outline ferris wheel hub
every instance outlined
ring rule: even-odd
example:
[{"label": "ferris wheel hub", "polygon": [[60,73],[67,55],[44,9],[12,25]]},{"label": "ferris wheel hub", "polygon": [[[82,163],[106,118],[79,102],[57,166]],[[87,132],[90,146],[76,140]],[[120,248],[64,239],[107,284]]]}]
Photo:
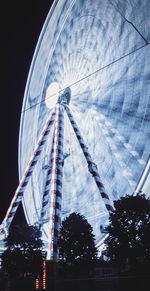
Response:
[{"label": "ferris wheel hub", "polygon": [[48,87],[46,93],[45,100],[46,106],[50,109],[54,107],[55,107],[56,104],[58,99],[60,88],[58,83],[56,82],[52,82]]},{"label": "ferris wheel hub", "polygon": [[71,91],[70,87],[66,87],[68,88],[65,88],[64,92],[58,97],[58,103],[61,104],[69,104],[70,103],[71,95]]}]

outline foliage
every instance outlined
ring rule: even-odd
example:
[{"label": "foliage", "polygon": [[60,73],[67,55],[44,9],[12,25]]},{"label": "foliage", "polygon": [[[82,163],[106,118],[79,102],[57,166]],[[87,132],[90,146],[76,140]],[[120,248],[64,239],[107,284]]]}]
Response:
[{"label": "foliage", "polygon": [[6,241],[6,249],[2,255],[2,267],[5,272],[9,274],[10,277],[28,277],[36,278],[42,271],[42,264],[43,260],[42,249],[42,242],[40,238],[41,234],[40,230],[37,227],[25,225],[21,226],[17,225],[10,229],[9,235]]},{"label": "foliage", "polygon": [[23,250],[24,251],[26,251],[30,249],[33,250],[38,250],[42,249],[42,242],[40,238],[41,236],[41,232],[39,228],[35,226],[30,226],[26,224],[22,225],[14,225],[9,231],[9,235],[6,240],[6,248],[7,246],[10,250],[14,250],[19,248]]},{"label": "foliage", "polygon": [[85,218],[85,217],[77,213],[71,213],[62,223],[62,225],[60,231],[59,249],[60,255],[60,261],[67,263],[72,265],[78,263],[86,263],[88,264],[94,262],[97,257],[97,250],[94,243],[95,239],[93,233],[92,227],[91,226]]},{"label": "foliage", "polygon": [[150,261],[150,199],[146,198],[144,194],[139,194],[136,196],[131,196],[127,195],[119,200],[114,202],[115,211],[110,214],[110,223],[107,229],[109,235],[105,242],[106,247],[106,251],[103,253],[106,255],[112,260],[120,264],[128,261],[131,265],[139,261]]},{"label": "foliage", "polygon": [[5,271],[12,277],[32,277],[36,278],[42,271],[42,258],[41,251],[37,250],[32,251],[30,250],[26,251],[26,253],[24,253],[18,248],[18,249],[13,250],[13,251],[9,249],[5,251],[2,255],[2,266]]}]

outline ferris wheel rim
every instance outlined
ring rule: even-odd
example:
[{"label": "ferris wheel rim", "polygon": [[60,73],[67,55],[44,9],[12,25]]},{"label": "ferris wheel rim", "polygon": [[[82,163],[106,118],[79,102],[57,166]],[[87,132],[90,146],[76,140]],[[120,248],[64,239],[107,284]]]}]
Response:
[{"label": "ferris wheel rim", "polygon": [[[54,15],[57,4],[61,2],[59,1],[54,1],[54,2],[49,14],[48,14],[47,18],[40,35],[36,48],[31,65],[27,81],[27,85],[26,86],[22,110],[22,116],[20,126],[19,140],[21,141],[22,137],[23,127],[24,121],[24,117],[28,108],[29,107],[26,107],[27,98],[29,97],[29,88],[31,80],[32,75],[33,73],[36,60],[38,58],[39,50],[42,44],[43,38],[45,34],[46,29],[48,25],[52,15]],[[21,155],[22,157],[21,150],[21,143],[19,143],[19,162],[21,159]],[[27,213],[25,206],[24,208],[25,214],[28,222],[30,221],[30,217],[28,217],[28,211]],[[37,110],[37,117],[38,115],[40,110],[40,105],[39,108]],[[32,199],[34,200],[36,199],[33,192]],[[37,212],[36,213],[38,219],[38,211],[36,208]],[[20,172],[21,174],[21,169],[19,169],[19,174]],[[72,1],[73,4],[76,1]],[[145,170],[146,168],[146,163],[145,165]],[[95,115],[96,117],[96,113],[94,113]],[[36,120],[38,120],[38,116],[37,118]],[[21,167],[20,163],[19,166],[20,167]],[[36,200],[34,203],[36,204]],[[20,173],[20,177],[21,177],[21,175]],[[54,49],[55,51],[55,46]],[[71,4],[71,1],[70,2]],[[148,161],[147,162],[148,164]],[[139,178],[140,180],[140,177]]]}]

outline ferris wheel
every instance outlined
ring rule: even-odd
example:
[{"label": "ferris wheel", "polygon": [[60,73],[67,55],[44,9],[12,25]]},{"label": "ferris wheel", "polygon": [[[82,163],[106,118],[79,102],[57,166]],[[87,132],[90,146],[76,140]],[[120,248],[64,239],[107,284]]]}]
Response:
[{"label": "ferris wheel", "polygon": [[[137,190],[141,190],[145,183],[150,190],[148,182],[150,165],[149,158],[150,134],[150,120],[149,116],[150,108],[149,83],[148,78],[150,67],[147,62],[150,55],[149,15],[150,7],[149,1],[143,1],[103,0],[60,0],[53,3],[41,32],[33,58],[27,82],[22,109],[21,118],[19,144],[19,167],[20,183],[4,220],[3,225],[9,226],[21,200],[27,221],[31,225],[37,223],[42,225],[43,240],[49,244],[49,240],[52,230],[53,215],[58,216],[58,230],[60,224],[59,220],[74,212],[78,212],[85,216],[93,228],[97,246],[101,247],[106,236],[101,227],[108,223],[109,213],[113,208],[113,202],[126,194],[137,193]],[[55,196],[51,195],[55,192]]]}]

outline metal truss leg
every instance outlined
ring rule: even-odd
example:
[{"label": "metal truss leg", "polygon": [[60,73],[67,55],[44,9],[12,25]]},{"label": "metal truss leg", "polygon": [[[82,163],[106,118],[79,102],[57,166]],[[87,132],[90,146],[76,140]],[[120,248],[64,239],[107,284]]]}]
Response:
[{"label": "metal truss leg", "polygon": [[50,115],[47,120],[44,128],[39,138],[37,145],[34,150],[33,154],[28,164],[24,174],[18,186],[11,202],[4,219],[2,223],[3,227],[4,228],[8,230],[13,219],[20,203],[23,197],[23,195],[28,183],[31,176],[34,168],[38,160],[40,155],[48,136],[52,126],[55,120],[56,112],[56,107],[53,112]]},{"label": "metal truss leg", "polygon": [[[47,258],[57,263],[58,255],[58,242],[59,232],[61,221],[61,211],[62,193],[62,189],[63,167],[63,161],[64,159],[63,154],[64,132],[64,107],[61,105],[57,105],[57,110],[55,126],[52,147],[50,161],[50,168],[48,172],[46,184],[46,189],[44,195],[43,204],[43,208],[41,214],[44,215],[45,211],[46,203],[48,192],[50,196],[50,207],[49,228],[49,242]],[[48,189],[49,186],[49,191]]]},{"label": "metal truss leg", "polygon": [[79,129],[75,121],[70,109],[67,105],[64,105],[65,109],[72,126],[77,138],[82,150],[88,165],[89,172],[91,173],[95,181],[105,205],[108,212],[113,211],[113,207],[111,204],[111,202],[108,195],[105,192],[104,186],[102,182],[98,172],[97,165],[94,163],[86,145],[83,139]]}]

